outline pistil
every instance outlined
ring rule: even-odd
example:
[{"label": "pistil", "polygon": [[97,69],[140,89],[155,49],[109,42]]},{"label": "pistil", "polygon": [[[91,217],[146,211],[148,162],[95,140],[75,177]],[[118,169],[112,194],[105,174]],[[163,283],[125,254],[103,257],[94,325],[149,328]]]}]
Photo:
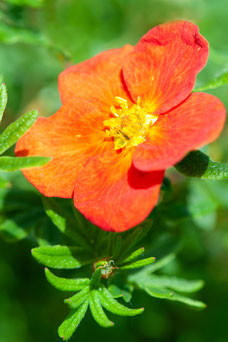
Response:
[{"label": "pistil", "polygon": [[141,99],[139,96],[137,99],[137,103],[129,107],[127,100],[120,97],[115,97],[116,103],[117,101],[117,106],[111,106],[111,113],[113,117],[103,122],[106,128],[106,133],[108,137],[114,137],[114,142],[115,150],[124,148],[128,148],[136,146],[142,143],[146,140],[146,136],[150,128],[157,120],[158,116],[153,114],[147,113],[146,109],[141,106]]}]

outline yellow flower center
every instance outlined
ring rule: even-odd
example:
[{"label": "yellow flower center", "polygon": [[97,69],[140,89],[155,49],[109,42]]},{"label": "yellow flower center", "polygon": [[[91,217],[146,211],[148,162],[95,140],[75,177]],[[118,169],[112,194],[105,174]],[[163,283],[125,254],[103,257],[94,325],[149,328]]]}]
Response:
[{"label": "yellow flower center", "polygon": [[132,105],[129,109],[127,100],[120,97],[115,97],[118,107],[112,106],[111,111],[113,117],[103,122],[107,128],[106,133],[108,137],[114,137],[115,150],[121,149],[125,147],[128,148],[139,145],[145,141],[148,132],[150,127],[155,123],[159,116],[147,113],[146,109],[140,106],[141,100],[139,96],[137,99],[137,103]]}]

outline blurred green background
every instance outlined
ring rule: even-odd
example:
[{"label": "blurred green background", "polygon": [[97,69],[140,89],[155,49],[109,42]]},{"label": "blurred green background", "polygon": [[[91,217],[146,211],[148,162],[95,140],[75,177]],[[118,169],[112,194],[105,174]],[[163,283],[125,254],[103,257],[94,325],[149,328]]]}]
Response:
[{"label": "blurred green background", "polygon": [[[48,116],[54,113],[60,106],[57,84],[58,74],[69,65],[82,61],[105,49],[119,47],[127,43],[134,44],[153,26],[172,19],[190,19],[200,26],[200,31],[210,43],[210,56],[208,64],[196,80],[199,86],[228,70],[228,0],[55,0],[9,0],[0,2],[0,74],[7,86],[9,98],[1,129],[23,113],[31,109],[38,109],[41,116]],[[205,280],[205,287],[197,297],[208,304],[208,308],[201,312],[195,311],[183,305],[151,298],[143,293],[134,293],[133,306],[145,306],[145,314],[134,318],[115,318],[116,326],[109,330],[102,329],[89,318],[83,321],[72,341],[102,340],[115,341],[208,342],[228,342],[227,316],[228,296],[228,214],[228,182],[204,181],[196,179],[186,179],[171,169],[168,174],[172,181],[174,192],[171,198],[165,199],[158,207],[158,213],[150,237],[150,247],[155,256],[166,254],[173,242],[180,242],[182,247],[176,261],[166,268],[166,273],[192,279],[200,278]],[[68,312],[62,303],[63,295],[52,288],[45,280],[42,267],[32,260],[30,251],[34,244],[34,239],[31,233],[25,240],[11,244],[0,230],[0,292],[0,342],[58,342],[57,327]],[[226,126],[220,138],[204,150],[215,160],[228,161],[228,130]],[[16,190],[27,190],[28,200],[37,194],[18,172],[7,176]],[[210,92],[218,96],[228,107],[228,85]],[[5,198],[11,196],[3,190],[0,197],[0,214],[4,216],[7,211]],[[8,211],[9,219],[14,220],[14,211]],[[20,195],[16,199],[20,204]],[[0,215],[1,222],[5,219]]]}]

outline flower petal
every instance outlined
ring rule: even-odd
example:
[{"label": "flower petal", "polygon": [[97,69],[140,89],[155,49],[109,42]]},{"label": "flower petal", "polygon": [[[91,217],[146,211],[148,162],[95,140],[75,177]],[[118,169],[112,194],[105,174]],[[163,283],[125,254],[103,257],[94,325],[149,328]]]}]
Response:
[{"label": "flower petal", "polygon": [[187,152],[200,147],[211,142],[217,138],[221,131],[224,125],[226,115],[226,111],[224,106],[220,100],[214,96],[204,93],[193,93],[180,105],[166,114],[160,115],[156,123],[151,128],[148,141],[138,146],[133,157],[133,162],[136,167],[144,171],[165,169],[172,166],[183,158]]},{"label": "flower petal", "polygon": [[[64,106],[56,113],[48,118],[39,118],[36,122],[22,138],[17,143],[15,152],[17,156],[43,156],[52,157],[52,160],[44,166],[23,170],[24,176],[44,195],[50,197],[55,197],[71,198],[73,194],[73,190],[76,176],[78,172],[83,166],[87,159],[103,150],[109,146],[104,142],[105,134],[102,130],[103,126],[104,115],[91,103],[83,99],[78,99],[73,103],[69,103]],[[109,142],[110,148],[114,148],[114,144]]]},{"label": "flower petal", "polygon": [[117,96],[128,99],[128,92],[122,76],[122,65],[125,58],[133,48],[131,45],[126,45],[122,48],[105,51],[86,61],[73,66],[62,72],[59,77],[59,90],[61,99],[63,104],[70,100],[79,96],[100,102],[109,110],[110,106],[114,104],[114,97]]},{"label": "flower petal", "polygon": [[186,21],[176,21],[157,26],[152,29],[144,36],[141,39],[134,49],[126,58],[123,69],[124,78],[131,95],[134,100],[139,96],[147,103],[149,110],[158,113],[164,113],[180,103],[189,95],[194,85],[197,73],[205,66],[208,56],[208,43],[203,36],[199,34],[198,26]]},{"label": "flower petal", "polygon": [[158,199],[160,187],[164,175],[164,171],[148,172],[141,172],[134,167],[131,162],[131,153],[124,151],[120,153],[113,150],[98,156],[92,158],[85,167],[78,175],[75,185],[74,200],[75,207],[88,219],[104,230],[119,232],[127,230],[137,225],[145,219],[156,204]]}]

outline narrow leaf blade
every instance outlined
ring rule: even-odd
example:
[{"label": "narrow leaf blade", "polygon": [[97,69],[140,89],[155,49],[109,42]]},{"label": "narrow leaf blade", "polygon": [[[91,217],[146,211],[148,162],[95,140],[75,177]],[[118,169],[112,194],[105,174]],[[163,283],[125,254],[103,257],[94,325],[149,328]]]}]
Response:
[{"label": "narrow leaf blade", "polygon": [[135,259],[144,253],[145,249],[146,248],[142,247],[138,249],[133,252],[127,257],[121,261],[120,265],[124,263],[130,262],[131,261]]},{"label": "narrow leaf blade", "polygon": [[124,284],[121,288],[115,284],[112,284],[108,286],[109,293],[110,292],[112,294],[113,298],[123,298],[125,302],[130,302],[130,301],[132,297],[132,293],[134,288],[133,286],[128,284]]},{"label": "narrow leaf blade", "polygon": [[152,225],[152,221],[151,219],[147,219],[138,227],[136,228],[131,232],[129,234],[124,240],[123,242],[123,246],[120,254],[120,258],[123,259],[127,256],[128,256],[129,252],[134,245],[144,238],[150,229]]},{"label": "narrow leaf blade", "polygon": [[25,114],[17,120],[8,126],[0,136],[0,154],[4,153],[7,150],[13,145],[14,145],[21,136],[33,125],[36,120],[38,116],[38,112],[36,111],[32,111]]},{"label": "narrow leaf blade", "polygon": [[60,326],[58,330],[58,333],[60,337],[61,338],[65,341],[66,341],[71,338],[71,337],[77,328],[84,317],[88,308],[89,301],[88,300],[84,302],[77,311],[73,311],[69,314],[65,320]]},{"label": "narrow leaf blade", "polygon": [[123,240],[122,236],[119,236],[119,234],[116,238],[116,239],[112,253],[113,259],[117,259],[120,253],[122,247],[123,241]]},{"label": "narrow leaf blade", "polygon": [[204,309],[206,306],[206,304],[200,301],[181,295],[180,295],[165,288],[147,287],[145,285],[144,289],[149,295],[156,298],[165,299],[172,301],[175,301],[183,303],[187,305],[201,309]]},{"label": "narrow leaf blade", "polygon": [[102,270],[101,267],[98,267],[98,269],[97,267],[93,273],[91,281],[91,287],[98,287],[100,284]]},{"label": "narrow leaf blade", "polygon": [[50,44],[46,36],[38,32],[33,32],[33,31],[29,29],[25,29],[14,25],[10,25],[6,24],[1,20],[0,25],[0,41],[5,43],[6,44],[24,43],[29,44],[42,46],[46,46]]},{"label": "narrow leaf blade", "polygon": [[200,290],[203,287],[204,283],[202,280],[196,280],[192,281],[184,279],[182,279],[174,277],[151,275],[149,275],[149,276],[139,280],[142,282],[147,286],[151,286],[160,288],[161,287],[166,287],[173,290],[181,292],[190,293]]},{"label": "narrow leaf blade", "polygon": [[75,309],[79,307],[87,298],[88,300],[90,290],[90,286],[86,286],[85,288],[80,291],[80,292],[69,298],[64,301],[65,303],[69,305],[70,308]]},{"label": "narrow leaf blade", "polygon": [[131,269],[140,268],[151,264],[155,262],[155,257],[151,257],[149,258],[148,258],[136,261],[126,265],[121,266],[120,269]]},{"label": "narrow leaf blade", "polygon": [[141,288],[145,290],[149,295],[156,298],[165,299],[170,299],[174,294],[173,292],[168,289],[164,288],[155,287],[149,286],[142,286]]},{"label": "narrow leaf blade", "polygon": [[116,314],[122,316],[134,316],[140,314],[144,311],[144,308],[136,309],[131,309],[127,307],[126,307],[115,300],[111,294],[105,287],[99,289],[99,296],[102,306],[109,311],[114,314]]},{"label": "narrow leaf blade", "polygon": [[90,279],[86,278],[70,279],[59,277],[55,275],[47,268],[45,268],[45,274],[48,281],[52,286],[59,290],[64,291],[78,291],[89,285],[90,285]]},{"label": "narrow leaf blade", "polygon": [[63,233],[74,240],[74,241],[83,246],[89,248],[88,243],[88,241],[79,233],[77,231],[78,224],[76,220],[74,220],[70,214],[63,209],[55,199],[51,198],[44,197],[42,198],[45,211],[47,215],[51,220],[56,227]]},{"label": "narrow leaf blade", "polygon": [[115,324],[113,322],[109,320],[104,311],[100,302],[99,296],[96,290],[92,290],[90,293],[90,302],[89,300],[90,308],[91,312],[94,319],[99,325],[106,328],[111,327]]},{"label": "narrow leaf blade", "polygon": [[10,172],[17,171],[22,169],[34,167],[41,166],[45,165],[50,159],[51,158],[43,157],[16,157],[2,156],[4,157],[0,157],[0,170],[6,172]]},{"label": "narrow leaf blade", "polygon": [[88,256],[83,254],[83,249],[79,247],[73,247],[57,245],[55,246],[45,246],[34,248],[32,252],[33,257],[40,263],[46,265],[44,266],[51,267],[57,269],[70,269],[79,268],[84,265],[88,264],[91,260]]},{"label": "narrow leaf blade", "polygon": [[169,300],[176,301],[183,303],[192,307],[193,307],[197,308],[202,309],[206,308],[206,304],[201,301],[196,300],[185,296],[174,293],[172,297],[169,298]]},{"label": "narrow leaf blade", "polygon": [[3,217],[3,222],[0,223],[0,233],[6,241],[11,242],[15,242],[19,240],[24,239],[31,231],[34,228],[38,218],[40,217],[41,213],[40,208],[38,207],[36,208],[30,208],[30,210],[22,211],[16,213],[10,217],[7,216],[5,221]]},{"label": "narrow leaf blade", "polygon": [[150,274],[160,269],[165,266],[175,258],[175,254],[172,253],[168,255],[157,261],[153,264],[151,264],[145,267],[141,270],[133,274],[129,275],[128,280],[130,283],[133,282],[138,282],[138,279],[143,279],[143,278],[148,276],[148,274]]},{"label": "narrow leaf blade", "polygon": [[228,84],[228,71],[220,75],[216,78],[215,79],[210,81],[203,86],[193,90],[195,91],[193,92],[199,92],[207,90],[215,89],[224,85]]},{"label": "narrow leaf blade", "polygon": [[0,123],[1,121],[6,107],[7,101],[7,90],[5,84],[1,84],[0,87]]}]

